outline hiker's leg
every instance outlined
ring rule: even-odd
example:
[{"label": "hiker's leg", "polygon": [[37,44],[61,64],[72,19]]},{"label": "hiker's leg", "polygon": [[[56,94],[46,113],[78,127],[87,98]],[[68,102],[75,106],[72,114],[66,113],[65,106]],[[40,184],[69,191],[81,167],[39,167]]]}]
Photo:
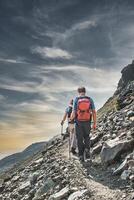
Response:
[{"label": "hiker's leg", "polygon": [[76,149],[77,145],[76,133],[74,124],[72,124],[72,130],[71,135],[72,133],[71,143],[71,147],[74,149]]},{"label": "hiker's leg", "polygon": [[71,148],[72,138],[72,129],[71,124],[68,125],[69,129],[69,136],[70,142],[70,146]]},{"label": "hiker's leg", "polygon": [[76,149],[76,137],[74,129],[74,124],[71,124],[70,127],[71,127],[70,134],[70,140],[71,152],[74,156],[75,155],[77,154]]},{"label": "hiker's leg", "polygon": [[79,156],[83,156],[84,152],[84,148],[83,137],[83,133],[81,123],[77,122],[76,125],[75,129],[76,127],[76,133],[78,148]]},{"label": "hiker's leg", "polygon": [[73,147],[74,135],[74,124],[70,124],[69,127],[70,125],[70,141],[71,149]]},{"label": "hiker's leg", "polygon": [[77,144],[76,131],[74,126],[73,140],[73,148],[77,149],[75,148],[77,148]]},{"label": "hiker's leg", "polygon": [[84,122],[83,126],[84,130],[84,136],[83,134],[84,138],[85,150],[85,157],[86,159],[90,159],[90,135],[89,137],[91,127],[89,122]]},{"label": "hiker's leg", "polygon": [[83,129],[83,135],[84,139],[85,149],[91,150],[90,149],[90,135],[89,137],[90,134],[91,126],[90,122],[85,122],[83,123],[83,127],[84,131]]}]

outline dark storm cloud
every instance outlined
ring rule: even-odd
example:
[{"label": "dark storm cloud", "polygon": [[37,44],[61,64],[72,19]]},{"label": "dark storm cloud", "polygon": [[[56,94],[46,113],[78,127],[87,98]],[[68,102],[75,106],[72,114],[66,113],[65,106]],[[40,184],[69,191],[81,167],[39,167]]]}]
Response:
[{"label": "dark storm cloud", "polygon": [[[132,36],[127,31],[125,39],[124,37],[124,28],[133,32],[132,28],[133,24],[132,22],[134,17],[133,12],[133,1],[128,1],[122,2],[118,0],[113,2],[109,1],[103,1],[103,2],[87,0],[83,1],[79,0],[65,2],[60,0],[58,1],[28,1],[22,0],[18,1],[14,0],[15,1],[1,1],[0,5],[1,9],[1,39],[0,43],[1,47],[1,55],[8,59],[18,59],[32,63],[45,64],[55,63],[55,60],[52,61],[47,57],[38,54],[40,53],[35,54],[33,50],[38,48],[56,47],[68,52],[69,53],[71,61],[64,61],[67,63],[76,63],[78,64],[84,61],[84,64],[90,64],[97,67],[100,62],[103,66],[117,63],[118,58],[122,59],[119,53],[120,49],[126,46],[125,56],[128,62],[127,56],[132,57],[129,53],[131,46],[128,46],[128,43],[132,42]],[[56,62],[62,62],[60,58],[57,57]],[[120,39],[120,43],[117,44],[118,39]],[[127,44],[126,43],[129,37],[129,40]],[[71,59],[72,55],[73,59]]]},{"label": "dark storm cloud", "polygon": [[[116,1],[117,3],[110,4],[106,3],[104,7],[98,3],[96,7],[94,4],[94,8],[90,13],[90,7],[86,5],[89,9],[89,12],[85,12],[84,14],[86,13],[86,17],[84,17],[83,17],[83,13],[80,21],[73,24],[63,32],[48,32],[48,35],[53,38],[53,43],[58,46],[69,51],[76,56],[74,57],[80,62],[81,60],[85,61],[85,64],[89,63],[93,66],[98,66],[98,64],[104,66],[102,67],[107,67],[107,65],[111,66],[111,67],[120,65],[118,60],[122,60],[123,56],[123,62],[127,63],[128,59],[132,59],[132,54],[130,51],[133,41],[133,26],[132,19],[134,19],[133,4],[126,2],[120,5],[118,1]],[[79,15],[80,17],[83,6],[82,4],[81,10]],[[77,12],[77,8],[75,11]],[[123,49],[127,49],[124,51]],[[90,2],[92,1],[87,1]]]}]

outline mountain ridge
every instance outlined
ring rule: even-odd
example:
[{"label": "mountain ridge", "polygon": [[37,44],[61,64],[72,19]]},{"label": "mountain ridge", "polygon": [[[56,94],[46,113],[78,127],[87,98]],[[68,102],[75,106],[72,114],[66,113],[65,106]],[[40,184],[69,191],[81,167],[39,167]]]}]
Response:
[{"label": "mountain ridge", "polygon": [[46,142],[36,142],[38,143],[34,143],[30,145],[22,151],[17,153],[12,154],[1,159],[0,162],[0,172],[1,172],[10,168],[15,164],[20,161],[22,161],[36,153],[42,149],[46,144]]}]

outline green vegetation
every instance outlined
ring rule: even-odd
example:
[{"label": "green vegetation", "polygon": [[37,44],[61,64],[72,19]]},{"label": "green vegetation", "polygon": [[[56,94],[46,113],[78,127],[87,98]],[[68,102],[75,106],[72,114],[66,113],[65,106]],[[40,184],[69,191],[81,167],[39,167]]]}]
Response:
[{"label": "green vegetation", "polygon": [[114,111],[118,110],[118,103],[117,98],[118,100],[117,95],[116,97],[112,97],[108,99],[108,101],[104,104],[102,108],[100,108],[97,112],[97,118],[99,119],[104,115],[112,111]]}]

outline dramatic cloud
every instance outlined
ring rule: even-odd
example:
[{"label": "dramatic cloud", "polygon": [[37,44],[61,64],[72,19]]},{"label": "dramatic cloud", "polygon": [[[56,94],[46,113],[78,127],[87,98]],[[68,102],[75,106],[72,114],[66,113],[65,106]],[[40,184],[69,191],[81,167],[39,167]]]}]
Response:
[{"label": "dramatic cloud", "polygon": [[25,62],[19,59],[14,60],[16,59],[8,59],[0,58],[0,61],[10,63],[16,63],[14,64],[19,63],[25,63]]},{"label": "dramatic cloud", "polygon": [[7,79],[1,78],[0,83],[0,88],[3,89],[12,90],[22,92],[29,93],[33,92],[31,93],[35,92],[35,86],[37,86],[37,83],[33,82],[28,81],[30,82],[19,81],[14,79],[7,78],[9,79]]},{"label": "dramatic cloud", "polygon": [[96,26],[96,22],[94,21],[86,20],[88,21],[84,21],[76,24],[71,28],[69,32],[81,30],[87,29],[91,27],[95,27]]},{"label": "dramatic cloud", "polygon": [[67,52],[67,51],[57,48],[40,47],[36,47],[33,51],[33,52],[38,53],[44,58],[44,57],[53,58],[59,58],[68,59],[72,58],[72,55]]}]

